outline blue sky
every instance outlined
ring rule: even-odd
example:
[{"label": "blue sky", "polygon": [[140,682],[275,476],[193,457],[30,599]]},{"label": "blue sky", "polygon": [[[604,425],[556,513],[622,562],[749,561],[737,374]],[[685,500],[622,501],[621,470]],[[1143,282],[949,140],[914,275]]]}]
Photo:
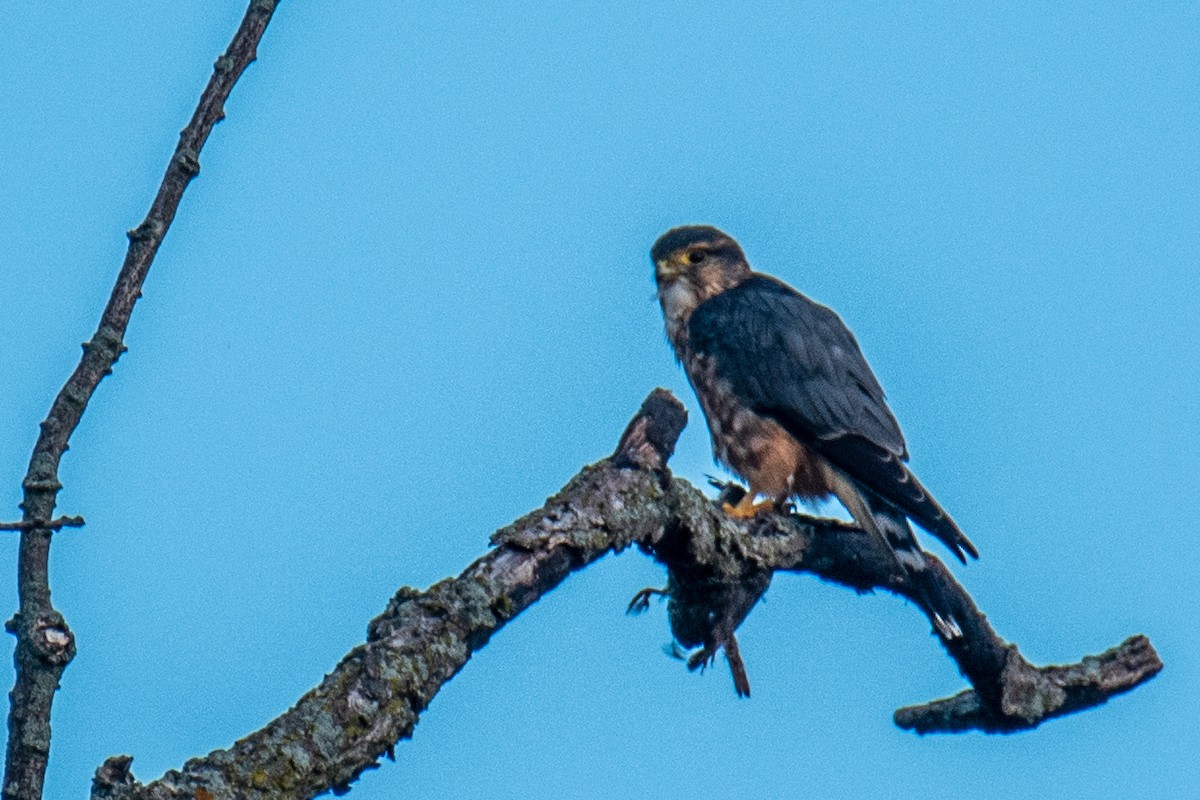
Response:
[{"label": "blue sky", "polygon": [[[697,405],[663,338],[647,250],[658,234],[676,223],[710,221],[738,237],[753,263],[837,309],[856,332],[907,434],[915,468],[983,552],[979,562],[955,570],[999,630],[1037,663],[1072,661],[1144,631],[1167,663],[1154,682],[1099,709],[1016,736],[917,737],[892,727],[893,709],[959,691],[963,682],[911,606],[781,575],[740,633],[755,697],[739,702],[723,665],[699,677],[664,655],[666,608],[630,620],[622,612],[634,590],[663,581],[660,568],[634,552],[609,559],[573,578],[498,635],[434,701],[409,743],[355,786],[351,797],[842,797],[1197,796],[1200,698],[1195,455],[1200,446],[1200,11],[1191,4],[738,4],[321,4],[284,1],[208,145],[131,322],[128,353],[97,394],[63,464],[60,509],[89,523],[55,540],[52,588],[80,643],[57,699],[47,797],[81,797],[105,756],[130,752],[141,780],[230,742],[282,712],[356,643],[398,585],[426,586],[484,553],[489,533],[545,500],[583,465],[608,453],[639,402],[657,384],[673,389],[693,412],[672,467],[698,484],[713,469]],[[0,499],[13,519],[36,426],[93,330],[125,249],[124,231],[142,220],[177,136],[244,9],[243,2],[145,3],[3,6],[0,263]],[[15,538],[5,538],[0,607],[15,609]]]}]

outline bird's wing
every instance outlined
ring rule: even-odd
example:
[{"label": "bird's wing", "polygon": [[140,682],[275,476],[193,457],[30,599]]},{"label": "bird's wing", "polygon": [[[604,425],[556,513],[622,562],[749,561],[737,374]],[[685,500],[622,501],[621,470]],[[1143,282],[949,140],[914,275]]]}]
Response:
[{"label": "bird's wing", "polygon": [[707,301],[694,312],[688,324],[688,349],[711,358],[715,371],[758,413],[776,419],[786,430],[871,492],[892,503],[948,545],[962,559],[962,549],[975,554],[973,546],[905,465],[908,455],[902,432],[886,403],[884,393],[849,329],[833,310],[812,301],[781,282],[767,276],[757,275]]},{"label": "bird's wing", "polygon": [[757,275],[701,304],[689,321],[688,349],[711,357],[718,374],[731,383],[736,392],[759,411],[776,418],[803,441],[829,440],[848,435],[856,435],[902,459],[908,458],[903,435],[884,398],[884,392],[866,362],[851,332],[833,310],[814,302],[773,278]]}]

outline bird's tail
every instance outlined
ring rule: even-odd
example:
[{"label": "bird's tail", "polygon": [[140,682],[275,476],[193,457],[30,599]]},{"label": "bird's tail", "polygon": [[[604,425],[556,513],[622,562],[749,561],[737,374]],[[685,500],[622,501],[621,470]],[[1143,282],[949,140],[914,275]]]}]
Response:
[{"label": "bird's tail", "polygon": [[929,568],[906,516],[882,500],[870,504],[873,519],[880,533],[890,546],[897,560],[906,571],[924,609],[928,613],[936,631],[945,640],[949,641],[963,637],[951,605],[945,596],[940,583]]},{"label": "bird's tail", "polygon": [[937,633],[946,641],[962,638],[962,633],[951,604],[943,591],[940,583],[930,569],[905,514],[887,501],[860,491],[844,479],[835,486],[835,492],[859,526],[885,543],[908,576],[920,604],[927,613]]},{"label": "bird's tail", "polygon": [[725,651],[732,675],[736,692],[738,697],[750,697],[750,687],[744,663],[741,657],[736,637],[731,633],[724,646]]}]

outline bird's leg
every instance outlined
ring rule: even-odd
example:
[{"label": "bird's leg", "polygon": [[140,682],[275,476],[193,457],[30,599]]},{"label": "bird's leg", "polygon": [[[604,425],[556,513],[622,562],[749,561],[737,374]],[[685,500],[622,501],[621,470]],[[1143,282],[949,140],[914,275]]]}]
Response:
[{"label": "bird's leg", "polygon": [[756,495],[753,491],[748,491],[736,505],[723,502],[722,507],[726,514],[736,519],[749,519],[764,511],[777,509],[774,501],[768,500],[758,503],[754,502]]},{"label": "bird's leg", "polygon": [[668,596],[667,589],[659,589],[651,587],[647,587],[637,592],[632,599],[627,609],[627,614],[638,614],[645,611],[649,608],[649,600],[651,596]]},{"label": "bird's leg", "polygon": [[706,645],[698,651],[690,655],[687,659],[687,667],[689,671],[695,671],[698,669],[703,673],[706,668],[715,660],[717,650],[716,646],[710,647]]},{"label": "bird's leg", "polygon": [[699,670],[702,674],[706,668],[714,663],[718,649],[724,647],[734,681],[737,697],[750,697],[750,689],[748,680],[735,635],[730,634],[720,645],[715,641],[708,642],[698,651],[690,655],[686,661],[689,671]]}]

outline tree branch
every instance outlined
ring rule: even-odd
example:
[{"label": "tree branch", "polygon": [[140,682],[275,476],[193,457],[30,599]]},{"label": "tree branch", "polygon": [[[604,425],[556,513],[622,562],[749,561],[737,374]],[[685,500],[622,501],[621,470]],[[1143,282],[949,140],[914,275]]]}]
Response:
[{"label": "tree branch", "polygon": [[199,154],[215,124],[224,117],[223,105],[244,69],[255,59],[257,45],[275,9],[276,0],[253,0],[227,51],[216,62],[213,73],[190,122],[185,127],[145,221],[129,232],[130,244],[114,288],[93,338],[84,344],[82,360],[55,399],[38,437],[23,484],[21,535],[18,563],[19,610],[5,627],[18,638],[14,656],[16,674],[8,721],[9,733],[2,795],[5,800],[36,800],[41,797],[50,743],[50,707],[64,670],[75,654],[74,635],[51,602],[48,572],[50,542],[55,529],[74,524],[75,517],[50,522],[60,488],[58,465],[95,389],[126,350],[122,340],[151,263],[173,219],[187,185],[199,170]]},{"label": "tree branch", "polygon": [[669,508],[655,502],[664,496],[665,463],[686,420],[686,411],[668,392],[653,392],[627,429],[614,457],[584,469],[542,507],[494,534],[495,549],[469,566],[459,577],[439,582],[423,593],[403,586],[368,628],[367,642],[353,649],[327,677],[285,714],[226,750],[215,751],[143,787],[131,779],[128,756],[108,760],[94,779],[92,798],[156,798],[231,800],[235,798],[310,798],[325,791],[340,792],[413,730],[420,714],[445,682],[455,675],[490,636],[576,570],[643,537],[652,537],[670,518]]},{"label": "tree branch", "polygon": [[[1035,728],[1046,720],[1103,704],[1109,697],[1128,691],[1156,675],[1164,666],[1147,638],[1139,634],[1098,656],[1088,656],[1069,666],[1034,667],[1021,655],[1016,646],[1000,638],[964,588],[935,556],[924,552],[926,562],[964,635],[950,641],[937,637],[973,688],[951,698],[897,710],[893,719],[899,727],[920,733],[959,732],[975,729],[990,733],[1011,732]],[[881,588],[909,599],[932,621],[932,610],[924,606],[925,597],[875,538],[845,523],[793,515],[768,518],[751,527],[746,555],[765,569],[810,573],[861,592]]]},{"label": "tree branch", "polygon": [[[918,601],[921,595],[871,537],[843,523],[795,515],[771,515],[745,523],[731,519],[688,482],[671,477],[665,466],[687,417],[681,405],[666,391],[655,390],[629,425],[614,456],[585,468],[543,506],[493,534],[494,549],[458,575],[421,592],[402,587],[368,628],[367,642],[353,649],[322,682],[279,718],[225,750],[216,751],[143,786],[132,778],[129,756],[112,757],[96,772],[92,800],[223,800],[237,798],[307,799],[328,790],[340,793],[400,740],[411,736],[419,716],[439,690],[493,634],[571,574],[607,554],[636,544],[667,565],[670,620],[678,639],[705,635],[705,626],[738,626],[777,570],[802,571],[864,591],[880,587]],[[965,711],[939,712],[942,719],[959,720],[957,729],[1011,730],[1096,704],[1151,677],[1161,666],[1147,640],[1072,667],[1030,668],[1064,690],[1065,701],[1053,705],[1039,686],[1030,691],[1015,648],[999,639],[963,589],[937,560],[927,555],[963,626],[963,641],[946,646],[973,685],[976,705],[971,724]]]},{"label": "tree branch", "polygon": [[25,520],[9,523],[0,523],[0,531],[22,531],[40,528],[55,531],[64,528],[79,528],[84,526],[86,520],[81,516],[64,516],[53,520]]},{"label": "tree branch", "polygon": [[893,717],[899,727],[921,733],[955,733],[976,729],[991,733],[1006,733],[1033,728],[1047,719],[1072,713],[1105,703],[1108,698],[1129,691],[1158,673],[1163,665],[1148,638],[1139,634],[1097,656],[1085,656],[1079,663],[1063,666],[1033,667],[1017,652],[1015,646],[1009,645],[1009,656],[1000,677],[1002,714],[998,715],[983,703],[978,690],[966,690],[954,696],[926,704],[898,709]]}]

